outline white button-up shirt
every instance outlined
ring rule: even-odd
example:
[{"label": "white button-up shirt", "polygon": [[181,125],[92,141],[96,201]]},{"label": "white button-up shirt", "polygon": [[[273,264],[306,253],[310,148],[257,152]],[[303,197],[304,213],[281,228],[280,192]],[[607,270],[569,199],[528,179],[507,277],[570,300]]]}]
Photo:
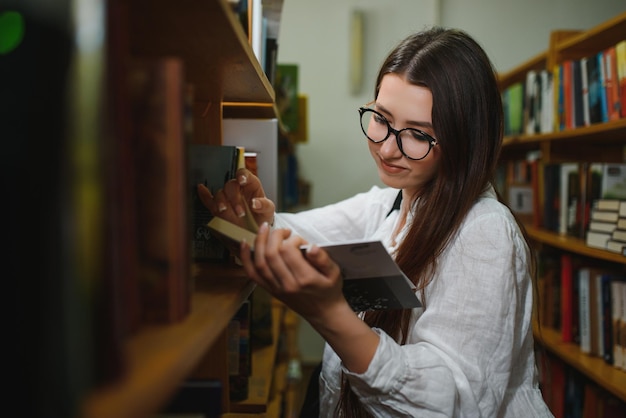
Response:
[{"label": "white button-up shirt", "polygon": [[[380,336],[380,343],[366,372],[362,374],[352,373],[344,368],[338,356],[326,345],[323,357],[323,368],[320,377],[320,417],[332,417],[339,399],[342,372],[347,375],[355,392],[374,417],[552,417],[538,389],[531,323],[533,295],[531,277],[528,271],[529,250],[509,210],[498,201],[492,188],[478,200],[463,222],[458,233],[440,257],[438,270],[425,292],[427,307],[414,310],[407,343],[401,346],[382,331],[374,329]],[[335,204],[294,214],[281,213],[276,216],[275,227],[288,227],[312,243],[321,243],[361,239],[380,239],[393,254],[392,234],[398,221],[399,210],[388,215],[399,190],[374,187],[366,192]],[[398,242],[405,236],[414,214],[409,214],[405,228],[399,233]]]}]

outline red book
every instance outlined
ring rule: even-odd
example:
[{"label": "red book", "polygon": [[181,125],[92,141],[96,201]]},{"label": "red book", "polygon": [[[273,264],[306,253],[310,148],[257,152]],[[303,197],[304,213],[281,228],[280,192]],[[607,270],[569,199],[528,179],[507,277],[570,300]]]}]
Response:
[{"label": "red book", "polygon": [[571,255],[564,253],[561,256],[561,336],[563,342],[574,342],[574,328],[573,324],[574,318],[574,302],[573,279],[573,263]]},{"label": "red book", "polygon": [[563,62],[563,108],[564,106],[563,114],[565,121],[564,125],[565,129],[570,129],[574,128],[574,117],[573,91],[573,60],[568,60]]},{"label": "red book", "polygon": [[617,59],[615,46],[612,46],[604,51],[603,55],[605,63],[604,70],[605,74],[605,84],[607,105],[608,117],[609,120],[616,120],[620,118],[620,98],[619,83],[617,79]]}]

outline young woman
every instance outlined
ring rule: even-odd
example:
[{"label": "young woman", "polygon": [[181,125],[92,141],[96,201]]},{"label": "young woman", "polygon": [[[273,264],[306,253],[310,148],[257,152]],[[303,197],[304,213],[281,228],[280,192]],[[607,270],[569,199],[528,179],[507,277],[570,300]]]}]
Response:
[{"label": "young woman", "polygon": [[[260,225],[253,256],[243,242],[241,258],[248,276],[306,319],[327,342],[319,381],[321,417],[551,417],[538,388],[531,326],[533,261],[523,232],[508,208],[500,200],[491,185],[502,142],[503,110],[493,67],[481,47],[463,31],[434,28],[409,36],[392,51],[379,71],[373,103],[358,110],[362,128],[385,189],[376,187],[344,201],[296,214],[279,213],[265,196],[260,181],[245,169],[213,197],[206,188],[198,187],[204,203],[213,214],[241,224],[246,199]],[[408,310],[353,312],[343,296],[341,272],[323,250],[314,245],[303,256],[299,245],[355,239],[380,239],[418,289],[423,308]]]}]

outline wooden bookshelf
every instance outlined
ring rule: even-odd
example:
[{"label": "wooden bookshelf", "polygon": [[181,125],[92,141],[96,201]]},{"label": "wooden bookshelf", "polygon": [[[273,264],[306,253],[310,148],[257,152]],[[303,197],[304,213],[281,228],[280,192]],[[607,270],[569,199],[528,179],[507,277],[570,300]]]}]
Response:
[{"label": "wooden bookshelf", "polygon": [[152,326],[141,329],[139,333],[126,342],[125,347],[126,372],[122,379],[98,390],[90,395],[84,402],[84,418],[126,417],[132,418],[149,416],[151,412],[157,411],[175,391],[179,382],[189,375],[203,355],[217,339],[238,308],[254,289],[254,284],[244,277],[241,268],[216,268],[206,265],[194,265],[194,276],[196,287],[192,301],[192,312],[180,324],[165,326]]},{"label": "wooden bookshelf", "polygon": [[280,336],[280,331],[285,309],[284,305],[274,303],[272,307],[272,342],[270,345],[254,349],[252,355],[252,374],[249,380],[249,392],[248,399],[238,402],[231,403],[231,411],[235,413],[263,413],[267,411],[268,405],[271,400],[272,390],[272,386]]},{"label": "wooden bookshelf", "polygon": [[[577,128],[540,134],[507,136],[504,140],[501,161],[524,160],[529,152],[540,151],[539,168],[540,172],[546,164],[571,162],[604,163],[623,163],[626,155],[626,117],[620,119]],[[525,80],[526,73],[531,70],[553,70],[555,66],[568,59],[578,59],[597,53],[626,38],[626,13],[622,13],[607,21],[586,31],[574,30],[558,30],[553,32],[546,51],[520,64],[510,71],[499,75],[500,88],[504,90],[516,82]],[[559,330],[543,327],[539,332],[535,326],[534,335],[540,350],[546,349],[569,366],[581,372],[588,380],[626,403],[626,372],[605,362],[602,358],[583,353],[575,343],[563,343]],[[626,257],[612,252],[587,246],[584,239],[556,233],[540,227],[526,225],[526,230],[535,248],[540,251],[547,250],[571,254],[577,259],[618,272],[626,273]],[[538,189],[543,194],[543,175],[539,174]]]},{"label": "wooden bookshelf", "polygon": [[[108,72],[117,76],[107,92],[112,124],[117,141],[124,142],[131,133],[120,121],[125,119],[122,107],[128,103],[124,80],[132,60],[170,56],[182,58],[186,83],[193,87],[193,143],[218,145],[222,143],[222,122],[224,118],[278,118],[274,90],[255,54],[240,22],[228,0],[182,0],[174,2],[165,0],[109,0],[106,26],[111,42],[108,46],[106,66]],[[222,408],[224,414],[232,413],[228,396],[227,351],[225,340],[227,325],[240,306],[251,294],[255,287],[240,267],[214,263],[196,263],[191,267],[195,285],[191,303],[191,312],[179,323],[160,326],[143,326],[133,335],[122,340],[122,356],[125,366],[123,375],[115,381],[89,391],[81,403],[81,416],[87,418],[109,417],[148,418],[165,406],[184,379],[194,376],[209,356],[211,378],[218,377],[223,385]],[[259,390],[253,389],[248,405],[254,405],[258,410],[276,408],[268,406],[271,377],[277,346],[276,340],[272,346],[255,353],[254,383],[258,375],[269,376]],[[271,0],[272,14],[279,16],[283,1]]]},{"label": "wooden bookshelf", "polygon": [[590,379],[609,392],[626,403],[626,372],[606,363],[602,358],[596,357],[583,353],[576,344],[562,342],[560,332],[556,330],[544,327],[539,330],[535,327],[534,332],[535,340],[570,365],[578,370]]}]

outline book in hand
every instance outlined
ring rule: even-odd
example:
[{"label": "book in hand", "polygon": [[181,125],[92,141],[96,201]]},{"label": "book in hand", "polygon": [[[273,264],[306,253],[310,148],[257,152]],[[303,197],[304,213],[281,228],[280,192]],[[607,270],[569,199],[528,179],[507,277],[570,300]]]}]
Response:
[{"label": "book in hand", "polygon": [[[370,310],[405,309],[421,307],[421,303],[415,293],[414,286],[398,266],[380,241],[351,241],[340,243],[320,245],[339,266],[343,277],[343,294],[354,311],[358,312]],[[218,217],[214,217],[207,225],[210,230],[225,243],[226,247],[230,249],[235,255],[239,255],[240,243],[245,240],[253,251],[256,234],[246,229]]]}]

